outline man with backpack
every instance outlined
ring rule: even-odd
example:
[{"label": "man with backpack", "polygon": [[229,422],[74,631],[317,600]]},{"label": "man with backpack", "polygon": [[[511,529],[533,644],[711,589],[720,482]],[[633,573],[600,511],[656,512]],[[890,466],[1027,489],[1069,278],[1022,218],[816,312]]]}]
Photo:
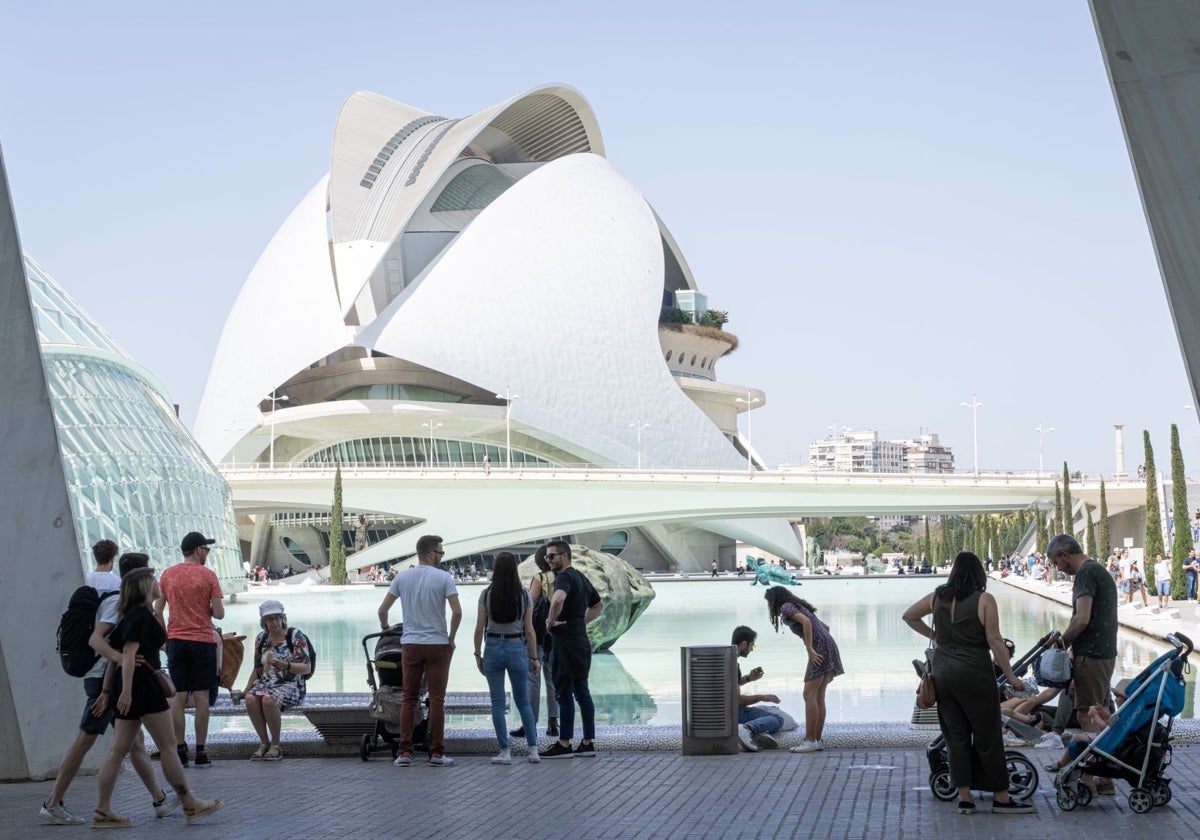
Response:
[{"label": "man with backpack", "polygon": [[[39,812],[39,820],[56,825],[82,825],[86,821],[71,813],[63,804],[66,792],[95,741],[113,722],[116,707],[102,691],[103,677],[110,658],[116,661],[118,653],[106,644],[105,638],[118,622],[117,609],[120,579],[111,569],[119,547],[110,540],[99,540],[92,549],[96,570],[88,573],[85,585],[72,596],[72,604],[87,598],[95,599],[97,606],[90,619],[70,608],[60,624],[60,654],[64,662],[95,661],[83,676],[86,701],[76,737],[61,760],[51,793]],[[175,793],[167,794],[157,783],[140,730],[129,755],[135,771],[151,795],[156,818],[166,816],[180,804]],[[122,577],[135,569],[150,565],[146,554],[130,553],[121,557],[119,569]]]}]

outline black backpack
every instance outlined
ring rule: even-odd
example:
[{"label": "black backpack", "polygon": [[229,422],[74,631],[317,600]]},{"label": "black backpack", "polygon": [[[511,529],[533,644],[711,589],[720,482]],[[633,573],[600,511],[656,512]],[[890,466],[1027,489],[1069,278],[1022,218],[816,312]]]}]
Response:
[{"label": "black backpack", "polygon": [[[306,637],[308,641],[310,663],[310,670],[308,674],[301,676],[299,684],[301,701],[306,697],[307,683],[316,670],[317,656],[311,637]],[[255,659],[256,667],[261,663],[262,655],[262,648],[266,638],[264,631],[256,642]],[[289,627],[286,633],[285,640],[290,652],[294,653],[294,634],[297,628]]]},{"label": "black backpack", "polygon": [[75,590],[70,599],[67,610],[62,614],[57,632],[56,648],[64,671],[72,677],[84,677],[101,657],[89,646],[89,640],[94,630],[98,610],[103,600],[118,595],[118,590],[107,591],[102,595],[92,586],[84,585]]}]

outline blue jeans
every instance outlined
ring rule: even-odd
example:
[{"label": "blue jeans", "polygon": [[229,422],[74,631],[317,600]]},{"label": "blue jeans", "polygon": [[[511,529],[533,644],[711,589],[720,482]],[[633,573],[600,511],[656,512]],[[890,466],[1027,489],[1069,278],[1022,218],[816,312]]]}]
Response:
[{"label": "blue jeans", "polygon": [[783,720],[778,716],[764,709],[754,706],[738,706],[738,724],[746,724],[753,734],[773,733],[779,731],[783,725]]},{"label": "blue jeans", "polygon": [[1197,592],[1197,576],[1196,572],[1190,570],[1185,572],[1186,588],[1186,600],[1195,600]]},{"label": "blue jeans", "polygon": [[528,684],[529,674],[529,660],[525,639],[487,638],[482,666],[489,688],[493,724],[501,750],[508,748],[508,730],[505,712],[504,676],[507,672],[512,690],[513,702],[517,707],[525,732],[527,744],[536,750],[536,723],[529,700]]}]

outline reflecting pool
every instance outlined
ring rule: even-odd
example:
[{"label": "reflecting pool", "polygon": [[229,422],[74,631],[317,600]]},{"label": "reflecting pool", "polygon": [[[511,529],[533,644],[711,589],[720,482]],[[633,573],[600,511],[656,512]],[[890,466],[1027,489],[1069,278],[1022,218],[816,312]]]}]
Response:
[{"label": "reflecting pool", "polygon": [[[728,644],[732,628],[743,623],[759,632],[757,648],[743,664],[745,670],[760,665],[766,673],[753,692],[779,694],[782,706],[799,719],[803,714],[802,687],[806,658],[802,641],[787,631],[776,634],[768,622],[762,586],[751,586],[748,580],[652,581],[658,597],[633,628],[608,653],[595,655],[591,683],[599,725],[681,723],[680,646],[699,644]],[[899,619],[904,609],[945,579],[906,577],[877,578],[817,578],[792,589],[814,605],[838,641],[847,674],[832,681],[827,694],[829,721],[907,721],[911,717],[916,681],[910,661],[922,655],[925,643]],[[290,624],[305,631],[318,647],[318,668],[309,685],[311,691],[368,691],[361,636],[378,631],[376,610],[386,591],[382,587],[312,588],[270,587],[239,594],[237,603],[227,604],[223,628],[248,634],[250,643],[258,627],[257,602],[268,597],[283,600]],[[990,588],[999,603],[1001,631],[1024,653],[1047,631],[1066,628],[1070,611],[1050,601],[994,582]],[[486,691],[486,682],[476,669],[471,654],[477,601],[483,585],[463,584],[459,588],[465,612],[448,684],[451,691]],[[1169,647],[1133,633],[1121,633],[1114,681],[1137,673]],[[489,715],[451,716],[454,725],[489,726]],[[1194,717],[1194,679],[1189,676],[1184,717]],[[393,607],[392,619],[400,619],[399,604]]]}]

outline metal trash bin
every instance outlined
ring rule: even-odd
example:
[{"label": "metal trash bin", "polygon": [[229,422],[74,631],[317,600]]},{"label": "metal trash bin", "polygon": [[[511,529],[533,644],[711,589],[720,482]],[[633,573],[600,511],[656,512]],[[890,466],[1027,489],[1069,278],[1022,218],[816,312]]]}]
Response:
[{"label": "metal trash bin", "polygon": [[719,755],[736,754],[739,749],[737,733],[738,684],[737,675],[737,648],[731,645],[681,646],[682,698],[682,751],[684,755]]}]

